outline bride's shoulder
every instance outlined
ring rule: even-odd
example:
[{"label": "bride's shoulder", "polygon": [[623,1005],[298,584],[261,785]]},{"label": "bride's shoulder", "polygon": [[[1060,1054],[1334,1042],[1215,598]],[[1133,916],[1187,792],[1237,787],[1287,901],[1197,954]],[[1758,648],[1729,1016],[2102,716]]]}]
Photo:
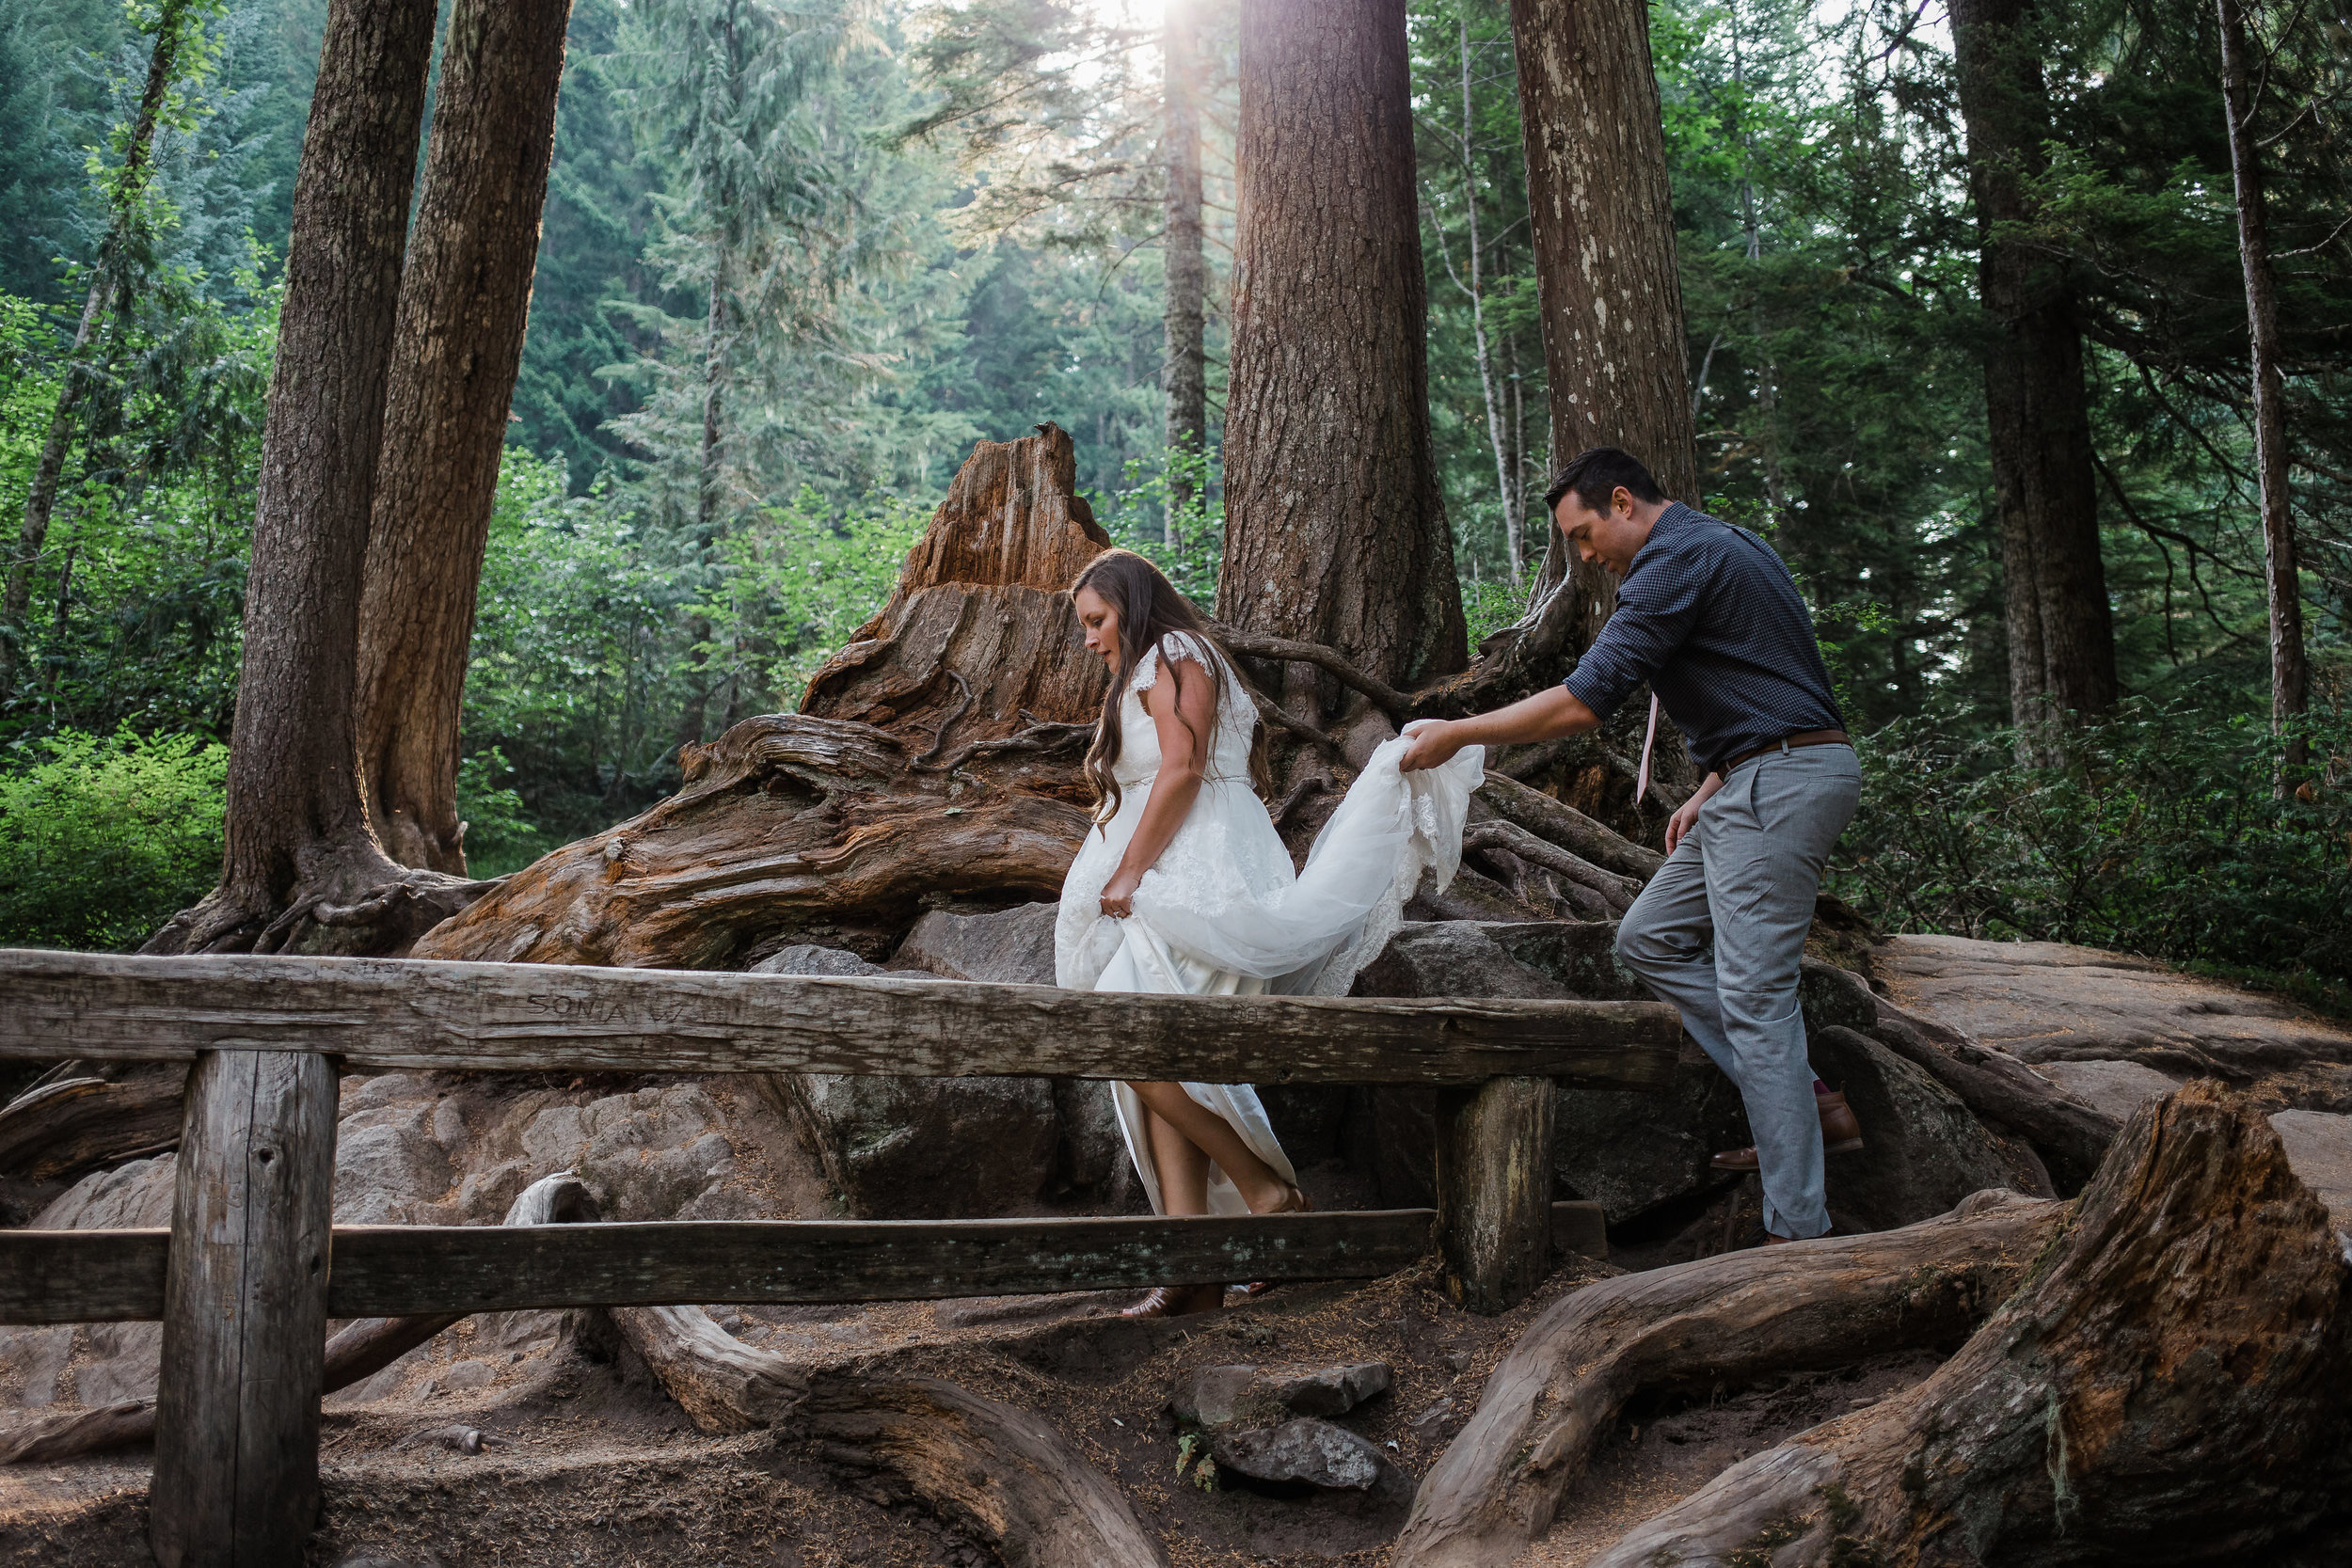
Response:
[{"label": "bride's shoulder", "polygon": [[1200,639],[1184,631],[1169,631],[1145,650],[1138,661],[1129,686],[1130,691],[1140,692],[1150,689],[1157,683],[1163,661],[1190,661],[1214,672],[1223,667],[1213,647]]}]

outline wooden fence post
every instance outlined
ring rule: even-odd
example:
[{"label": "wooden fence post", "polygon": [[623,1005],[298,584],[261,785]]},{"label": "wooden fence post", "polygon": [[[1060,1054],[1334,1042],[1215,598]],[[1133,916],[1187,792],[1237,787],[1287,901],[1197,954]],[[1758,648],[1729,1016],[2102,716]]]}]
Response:
[{"label": "wooden fence post", "polygon": [[1548,1077],[1497,1077],[1474,1087],[1441,1090],[1437,1112],[1436,1178],[1438,1233],[1451,1294],[1471,1310],[1491,1316],[1525,1299],[1549,1270],[1550,1245],[1554,1086]]},{"label": "wooden fence post", "polygon": [[319,1512],[318,1457],[337,1103],[336,1069],[325,1056],[304,1052],[224,1050],[203,1053],[191,1069],[176,1179],[150,1504],[150,1542],[161,1568],[258,1568],[299,1562]]}]

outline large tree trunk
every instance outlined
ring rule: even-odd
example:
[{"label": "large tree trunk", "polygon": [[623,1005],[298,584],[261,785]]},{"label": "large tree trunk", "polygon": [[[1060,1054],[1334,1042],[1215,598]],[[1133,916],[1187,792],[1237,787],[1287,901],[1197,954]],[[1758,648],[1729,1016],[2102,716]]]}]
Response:
[{"label": "large tree trunk", "polygon": [[127,286],[128,247],[143,214],[145,190],[152,173],[151,150],[160,117],[184,46],[209,12],[195,0],[164,0],[155,16],[150,68],[124,150],[123,164],[113,179],[108,230],[101,241],[85,304],[66,361],[58,394],[27,491],[18,542],[0,597],[0,697],[12,688],[26,626],[32,571],[45,544],[68,450],[95,375],[88,360],[91,340],[113,297]]},{"label": "large tree trunk", "polygon": [[[2274,731],[2307,709],[2308,672],[2303,641],[2296,541],[2291,515],[2283,387],[2280,359],[2277,285],[2270,254],[2260,149],[2253,123],[2256,106],[2249,76],[2249,46],[2238,0],[2217,0],[2224,101],[2235,180],[2236,215],[2249,313],[2252,399],[2265,564]],[[2308,745],[2298,737],[2287,744],[2288,765],[2302,766],[2308,759]]]},{"label": "large tree trunk", "polygon": [[[1644,460],[1671,498],[1700,504],[1683,317],[1660,99],[1649,47],[1647,8],[1638,0],[1511,0],[1554,453],[1561,462],[1595,446],[1616,446]],[[1554,540],[1534,591],[1539,601],[1566,579],[1565,647],[1581,652],[1614,606],[1614,582],[1603,569],[1569,560]]]},{"label": "large tree trunk", "polygon": [[460,0],[451,17],[421,197],[404,277],[373,507],[360,619],[358,745],[370,822],[384,847],[404,865],[463,874],[465,862],[455,795],[462,696],[480,573],[524,337],[550,155],[570,0]]},{"label": "large tree trunk", "polygon": [[1960,103],[1966,122],[1970,179],[1980,235],[1979,288],[1992,330],[1985,364],[1988,428],[2002,557],[2013,723],[2029,732],[2072,714],[2089,716],[2110,708],[2118,696],[2113,636],[2101,555],[2081,339],[2065,269],[2030,243],[2000,235],[2001,227],[2030,222],[2037,213],[2027,184],[2046,163],[2042,146],[2050,131],[2046,89],[2033,29],[2035,0],[1955,0],[1950,11]]},{"label": "large tree trunk", "polygon": [[[1206,265],[1203,245],[1199,79],[1199,19],[1194,0],[1168,0],[1163,35],[1165,226],[1165,443],[1171,465],[1180,454],[1196,459],[1204,451],[1206,436],[1205,339]],[[1180,544],[1179,518],[1198,501],[1193,474],[1188,469],[1170,478],[1163,543]]]},{"label": "large tree trunk", "polygon": [[[1224,438],[1227,533],[1218,607],[1221,619],[1246,629],[1328,643],[1371,675],[1398,685],[1462,669],[1468,656],[1453,552],[1433,458],[1426,404],[1426,298],[1419,233],[1404,3],[1400,1],[1256,0],[1243,10],[1240,40],[1239,221],[1233,288],[1232,372]],[[1285,706],[1301,718],[1320,720],[1339,690],[1309,666],[1286,666]]]},{"label": "large tree trunk", "polygon": [[1738,1465],[1594,1560],[1594,1568],[1762,1560],[1761,1537],[1778,1568],[1855,1561],[2007,1565],[2238,1563],[2269,1560],[2264,1548],[2340,1510],[2352,1467],[2352,1310],[2344,1247],[2326,1208],[2292,1169],[2276,1133],[2253,1106],[2208,1080],[2142,1108],[2122,1133],[2059,1238],[2016,1294],[1932,1377],[1879,1405],[1812,1429]]},{"label": "large tree trunk", "polygon": [[[1682,309],[1660,101],[1649,48],[1646,8],[1636,0],[1513,0],[1512,9],[1534,256],[1549,386],[1550,447],[1559,462],[1597,445],[1618,446],[1645,461],[1668,495],[1694,505],[1703,501],[1697,472]],[[1590,642],[1615,606],[1615,580],[1605,569],[1573,560],[1547,518],[1545,552],[1521,621],[1482,642],[1479,662],[1441,706],[1490,707],[1557,681]],[[1644,820],[1631,788],[1637,769],[1587,763],[1563,768],[1563,793],[1636,832]],[[1679,731],[1661,725],[1653,776],[1672,800],[1696,781]],[[1638,750],[1646,704],[1635,701],[1600,742]]]},{"label": "large tree trunk", "polygon": [[151,952],[218,950],[300,938],[294,927],[323,901],[346,910],[399,873],[370,832],[358,774],[355,714],[359,601],[405,232],[435,15],[434,0],[337,0],[329,11],[294,199],[286,286],[263,442],[239,689],[227,788],[226,853],[221,883],[199,906],[177,916],[148,945]]}]

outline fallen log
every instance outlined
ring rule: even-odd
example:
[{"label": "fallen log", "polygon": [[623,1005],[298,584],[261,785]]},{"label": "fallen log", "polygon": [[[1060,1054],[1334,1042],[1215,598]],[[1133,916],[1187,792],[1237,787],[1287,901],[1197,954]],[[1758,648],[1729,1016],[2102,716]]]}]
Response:
[{"label": "fallen log", "polygon": [[1739,1465],[1596,1558],[1591,1568],[1772,1562],[1777,1568],[1833,1563],[2154,1564],[2265,1561],[2265,1548],[2340,1511],[2352,1470],[2352,1311],[2344,1251],[2323,1205],[2293,1170],[2278,1137],[2249,1098],[2201,1081],[2144,1107],[2127,1124],[2033,1276],[1951,1359],[1920,1385],[1878,1405],[1815,1428]]},{"label": "fallen log", "polygon": [[[39,1418],[0,1433],[0,1464],[55,1461],[151,1440],[155,1431],[155,1401],[150,1398]],[[358,1320],[348,1323],[326,1343],[323,1391],[329,1394],[366,1379],[469,1314],[457,1313]],[[509,1226],[548,1225],[585,1217],[579,1206],[586,1192],[568,1171],[535,1181],[515,1199],[502,1224]]]},{"label": "fallen log", "polygon": [[1489,1381],[1476,1413],[1425,1477],[1394,1550],[1393,1568],[1463,1568],[1507,1563],[1548,1528],[1562,1497],[1628,1401],[1645,1390],[1702,1389],[1785,1371],[1836,1367],[1878,1354],[1958,1343],[2014,1286],[2062,1220],[2063,1205],[1996,1191],[1978,1194],[1946,1215],[1900,1229],[1733,1253],[1604,1281],[1565,1297],[1532,1324]]}]

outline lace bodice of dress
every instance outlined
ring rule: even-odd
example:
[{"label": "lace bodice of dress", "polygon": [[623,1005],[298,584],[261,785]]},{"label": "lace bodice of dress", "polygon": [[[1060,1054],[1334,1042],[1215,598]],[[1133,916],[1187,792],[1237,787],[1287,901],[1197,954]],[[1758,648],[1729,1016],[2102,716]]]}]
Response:
[{"label": "lace bodice of dress", "polygon": [[[1247,783],[1257,710],[1231,667],[1216,650],[1187,633],[1170,632],[1163,641],[1168,658],[1190,658],[1222,676],[1223,689],[1217,710],[1207,777],[1211,781]],[[1143,705],[1141,694],[1154,686],[1161,676],[1161,648],[1148,648],[1137,665],[1121,703],[1121,752],[1112,771],[1122,788],[1132,789],[1154,779],[1162,760],[1156,725]]]}]

